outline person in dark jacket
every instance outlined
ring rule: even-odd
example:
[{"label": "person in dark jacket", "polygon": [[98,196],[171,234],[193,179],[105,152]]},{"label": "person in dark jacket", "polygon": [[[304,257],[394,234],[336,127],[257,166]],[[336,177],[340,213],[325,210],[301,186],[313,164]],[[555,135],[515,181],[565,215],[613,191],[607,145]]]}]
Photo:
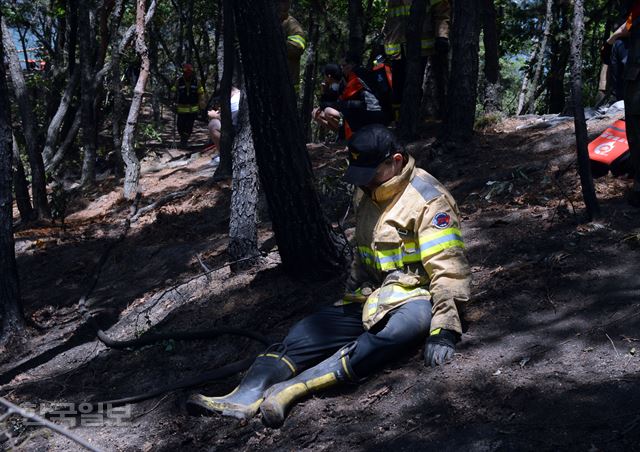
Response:
[{"label": "person in dark jacket", "polygon": [[315,109],[313,113],[313,119],[321,125],[332,130],[337,131],[348,140],[352,133],[369,124],[382,124],[386,125],[388,121],[379,101],[371,89],[365,81],[364,70],[359,66],[357,58],[347,55],[341,62],[343,77],[340,88],[338,99],[334,102],[321,102],[320,107]]},{"label": "person in dark jacket", "polygon": [[188,145],[188,140],[192,132],[194,123],[200,111],[204,106],[204,90],[193,73],[193,66],[188,63],[184,63],[182,70],[182,76],[177,79],[172,89],[175,96],[175,100],[177,119],[177,127],[180,138],[180,145],[184,147]]}]

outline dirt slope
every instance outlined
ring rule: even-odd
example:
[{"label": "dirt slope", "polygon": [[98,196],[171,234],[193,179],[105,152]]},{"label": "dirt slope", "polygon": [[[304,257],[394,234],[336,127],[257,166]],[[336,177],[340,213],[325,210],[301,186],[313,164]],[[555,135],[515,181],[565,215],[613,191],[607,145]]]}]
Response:
[{"label": "dirt slope", "polygon": [[[595,182],[604,216],[598,223],[585,223],[572,144],[570,122],[547,128],[536,127],[536,118],[506,121],[480,134],[468,147],[453,152],[434,147],[431,137],[410,146],[419,163],[452,189],[463,213],[465,241],[474,276],[473,301],[466,315],[469,325],[454,361],[440,369],[424,368],[420,350],[412,350],[362,384],[339,389],[308,399],[295,407],[281,430],[265,429],[258,418],[245,422],[220,417],[194,418],[187,415],[183,402],[190,391],[179,390],[132,406],[122,425],[80,425],[73,431],[105,450],[137,451],[214,450],[400,450],[477,451],[538,450],[640,451],[640,212],[627,207],[622,196],[628,181],[607,176]],[[167,331],[236,325],[281,338],[295,321],[340,295],[340,281],[309,284],[290,279],[279,270],[277,253],[270,252],[258,269],[235,275],[224,265],[230,191],[228,183],[211,183],[210,155],[180,156],[177,150],[160,148],[144,165],[142,206],[187,188],[190,192],[141,216],[110,253],[88,303],[113,337],[129,338],[146,331]],[[100,255],[120,236],[127,211],[108,177],[86,205],[75,204],[64,231],[58,227],[23,229],[17,235],[18,260],[28,315],[33,325],[27,342],[0,359],[0,375],[9,375],[0,392],[16,403],[49,406],[72,401],[115,399],[191,377],[259,351],[261,346],[248,339],[225,337],[215,341],[167,342],[134,351],[108,350],[87,332],[73,334],[81,323],[77,304],[90,282]],[[348,193],[335,181],[343,165],[334,157],[344,155],[334,147],[310,146],[320,191],[333,219],[337,219],[348,202]],[[10,428],[19,436],[18,450],[74,450],[78,447],[61,437],[14,420]],[[238,376],[197,388],[207,394],[223,394],[237,384]],[[269,223],[263,223],[260,235],[266,253],[273,249]],[[603,129],[611,118],[589,122],[592,134]],[[21,361],[27,370],[6,374]],[[214,271],[205,276],[199,260]]]}]

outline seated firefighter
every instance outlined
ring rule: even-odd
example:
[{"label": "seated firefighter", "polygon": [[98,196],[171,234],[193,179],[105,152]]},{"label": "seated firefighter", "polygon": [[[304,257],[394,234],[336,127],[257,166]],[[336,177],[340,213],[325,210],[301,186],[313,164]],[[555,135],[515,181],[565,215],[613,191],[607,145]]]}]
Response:
[{"label": "seated firefighter", "polygon": [[369,125],[356,132],[349,143],[349,165],[344,179],[358,187],[355,236],[357,252],[347,284],[347,292],[343,299],[331,306],[327,306],[295,324],[281,344],[275,344],[258,356],[237,388],[225,397],[209,397],[194,393],[186,404],[192,413],[218,412],[225,415],[246,419],[261,411],[263,422],[269,427],[281,426],[293,402],[309,394],[345,382],[358,382],[425,337],[424,359],[429,366],[441,365],[453,356],[462,331],[458,307],[469,300],[470,271],[464,252],[457,206],[449,192],[434,178],[422,169],[416,168],[414,159],[406,153],[389,130],[380,125]]},{"label": "seated firefighter", "polygon": [[347,55],[341,63],[342,71],[344,78],[340,86],[338,98],[335,102],[321,99],[319,108],[314,109],[312,116],[314,120],[324,127],[334,131],[338,131],[344,138],[349,139],[352,133],[369,124],[387,124],[387,116],[383,110],[381,103],[365,80],[364,69],[359,66],[357,58]]}]

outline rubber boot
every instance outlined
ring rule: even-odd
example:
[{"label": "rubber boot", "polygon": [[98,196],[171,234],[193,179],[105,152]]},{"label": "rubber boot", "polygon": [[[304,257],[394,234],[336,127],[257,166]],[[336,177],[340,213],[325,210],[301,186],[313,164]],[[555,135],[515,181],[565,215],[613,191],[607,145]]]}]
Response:
[{"label": "rubber boot", "polygon": [[357,378],[350,366],[348,353],[352,350],[353,346],[346,346],[329,358],[315,366],[308,369],[296,377],[270,387],[264,392],[264,400],[260,406],[263,423],[269,427],[276,428],[282,425],[289,410],[294,402],[311,393],[334,386],[345,381],[357,381]]},{"label": "rubber boot", "polygon": [[239,385],[229,394],[219,397],[209,397],[199,394],[192,394],[186,402],[188,412],[193,415],[210,415],[217,412],[224,416],[230,416],[240,419],[248,419],[256,414],[263,399],[264,390],[272,385],[287,379],[295,375],[295,366],[286,356],[273,353],[266,353],[258,356],[247,372]]}]

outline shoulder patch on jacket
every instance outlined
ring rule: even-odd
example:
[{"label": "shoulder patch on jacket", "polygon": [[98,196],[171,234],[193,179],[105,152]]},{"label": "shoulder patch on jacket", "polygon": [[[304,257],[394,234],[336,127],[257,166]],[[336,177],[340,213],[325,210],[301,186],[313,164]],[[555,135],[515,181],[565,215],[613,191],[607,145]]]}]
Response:
[{"label": "shoulder patch on jacket", "polygon": [[421,194],[425,201],[429,201],[443,194],[430,182],[419,175],[415,175],[410,184]]}]

